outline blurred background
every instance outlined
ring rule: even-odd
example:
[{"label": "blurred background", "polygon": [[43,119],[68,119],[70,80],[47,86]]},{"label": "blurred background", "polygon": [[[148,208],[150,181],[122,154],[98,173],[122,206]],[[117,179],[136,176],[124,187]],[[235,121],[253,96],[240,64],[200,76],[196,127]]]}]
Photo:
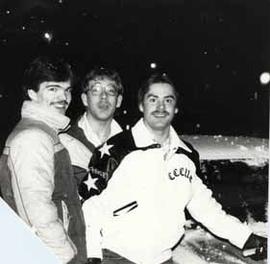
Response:
[{"label": "blurred background", "polygon": [[[270,36],[270,0],[195,0],[104,0],[94,1],[82,0],[78,1],[70,0],[0,0],[0,116],[1,124],[0,134],[1,144],[9,131],[19,119],[22,100],[20,89],[23,71],[31,59],[36,56],[51,53],[66,57],[72,64],[79,78],[87,70],[96,65],[109,66],[120,72],[125,88],[125,97],[122,107],[118,113],[117,118],[122,125],[132,125],[139,117],[136,101],[137,90],[143,79],[151,72],[157,70],[166,72],[174,81],[181,94],[180,111],[174,122],[177,131],[182,134],[205,134],[244,135],[262,137],[269,137],[269,102]],[[75,97],[68,113],[73,119],[82,112],[80,101]]]},{"label": "blurred background", "polygon": [[[139,117],[136,98],[137,90],[143,79],[156,70],[167,73],[173,80],[181,95],[180,102],[180,113],[175,117],[174,126],[179,134],[213,135],[187,138],[198,148],[202,158],[202,179],[214,192],[214,196],[228,212],[265,232],[268,212],[268,140],[254,141],[249,137],[269,138],[270,44],[270,0],[100,0],[96,1],[84,0],[0,0],[0,150],[7,135],[19,119],[22,101],[21,84],[24,69],[33,58],[40,55],[53,54],[65,57],[72,65],[79,79],[87,71],[96,65],[115,68],[120,74],[125,88],[124,102],[116,117],[123,127],[130,127]],[[253,264],[252,260],[243,258],[240,251],[212,237],[196,227],[187,233],[182,248],[177,247],[175,257],[188,256],[179,263],[203,264],[208,263],[244,263]],[[72,118],[79,116],[83,111],[78,92],[79,82],[75,86],[73,100],[67,114]],[[217,157],[217,153],[223,153],[222,159]],[[242,156],[233,157],[233,153],[238,153]],[[213,155],[204,158],[204,153]]]}]

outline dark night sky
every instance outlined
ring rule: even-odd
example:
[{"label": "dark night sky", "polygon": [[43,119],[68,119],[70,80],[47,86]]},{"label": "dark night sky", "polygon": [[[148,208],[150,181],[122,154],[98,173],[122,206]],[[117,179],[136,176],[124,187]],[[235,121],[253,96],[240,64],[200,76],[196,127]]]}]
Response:
[{"label": "dark night sky", "polygon": [[[21,100],[19,89],[23,69],[34,56],[53,52],[68,58],[79,75],[89,68],[97,64],[107,65],[116,68],[122,77],[126,92],[122,110],[128,109],[127,116],[120,112],[118,118],[122,123],[133,123],[138,117],[136,106],[136,91],[143,78],[151,72],[150,63],[155,62],[159,70],[163,70],[169,74],[182,94],[180,105],[181,113],[176,117],[174,125],[180,133],[189,133],[247,135],[268,137],[269,122],[269,84],[263,86],[259,80],[260,74],[265,71],[270,72],[270,0],[160,0],[101,0],[97,1],[83,0],[72,1],[64,0],[20,0],[6,1],[0,0],[0,67],[1,71],[0,88],[2,95],[0,99],[1,113],[1,134],[5,135],[18,119]],[[77,115],[78,103],[75,99],[69,112],[71,116]],[[43,38],[46,32],[50,33],[51,39]]]}]

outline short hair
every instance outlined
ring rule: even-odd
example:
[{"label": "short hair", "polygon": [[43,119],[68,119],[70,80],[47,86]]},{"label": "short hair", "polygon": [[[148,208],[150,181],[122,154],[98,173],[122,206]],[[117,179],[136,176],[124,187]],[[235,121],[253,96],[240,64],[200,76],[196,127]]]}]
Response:
[{"label": "short hair", "polygon": [[74,76],[70,64],[65,61],[61,58],[58,58],[42,56],[34,59],[25,70],[23,78],[23,90],[24,94],[28,99],[28,95],[27,91],[30,89],[37,92],[39,89],[39,85],[44,82],[61,82],[70,81],[72,85],[74,81]]},{"label": "short hair", "polygon": [[176,96],[176,100],[178,100],[179,96],[179,94],[175,87],[174,83],[166,73],[152,73],[149,78],[145,80],[141,86],[138,91],[138,105],[140,105],[143,101],[144,97],[149,90],[149,89],[152,84],[159,83],[166,83],[172,86],[175,94]]},{"label": "short hair", "polygon": [[83,79],[81,87],[82,88],[82,92],[86,92],[89,87],[89,82],[92,81],[99,80],[108,79],[114,82],[115,82],[118,94],[123,94],[124,89],[122,83],[120,76],[116,70],[102,67],[97,67],[87,73]]}]

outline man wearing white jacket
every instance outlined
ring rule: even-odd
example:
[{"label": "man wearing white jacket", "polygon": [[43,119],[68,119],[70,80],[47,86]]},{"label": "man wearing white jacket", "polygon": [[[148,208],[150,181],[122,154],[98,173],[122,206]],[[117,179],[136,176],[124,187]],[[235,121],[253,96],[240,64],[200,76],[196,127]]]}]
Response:
[{"label": "man wearing white jacket", "polygon": [[21,109],[21,119],[7,139],[4,151],[0,161],[0,184],[3,198],[34,231],[63,264],[85,264],[86,260],[85,233],[85,226],[80,202],[68,152],[59,141],[58,133],[66,128],[69,123],[69,118],[64,115],[71,101],[71,93],[73,76],[70,65],[60,59],[44,57],[38,57],[30,63],[24,74],[24,90],[26,98]]},{"label": "man wearing white jacket", "polygon": [[182,141],[171,125],[174,116],[178,111],[177,104],[178,94],[171,80],[164,74],[157,74],[150,77],[139,90],[139,109],[143,114],[143,118],[137,122],[131,131],[122,133],[108,140],[105,145],[98,149],[95,153],[91,169],[96,174],[103,175],[105,179],[110,179],[107,187],[100,195],[92,197],[84,203],[83,208],[86,224],[86,232],[88,263],[121,264],[133,263],[148,264],[173,263],[172,256],[172,249],[184,234],[185,208],[197,220],[218,236],[228,240],[239,248],[255,248],[257,257],[264,257],[266,250],[266,239],[253,234],[246,224],[241,223],[238,219],[225,213],[219,204],[212,197],[212,192],[204,185],[199,177],[199,159],[198,154],[191,145]]}]

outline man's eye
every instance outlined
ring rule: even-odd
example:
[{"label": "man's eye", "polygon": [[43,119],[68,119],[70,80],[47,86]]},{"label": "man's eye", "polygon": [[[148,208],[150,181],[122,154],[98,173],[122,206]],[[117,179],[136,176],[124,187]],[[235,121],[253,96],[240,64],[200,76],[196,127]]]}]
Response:
[{"label": "man's eye", "polygon": [[112,87],[108,89],[107,88],[107,92],[112,95],[115,95],[116,94],[116,90]]},{"label": "man's eye", "polygon": [[52,92],[56,92],[57,90],[57,88],[55,87],[49,87],[48,90]]},{"label": "man's eye", "polygon": [[151,103],[155,103],[156,102],[156,98],[150,98],[147,100]]},{"label": "man's eye", "polygon": [[173,99],[169,98],[165,100],[165,103],[170,104],[174,103],[173,102]]},{"label": "man's eye", "polygon": [[66,93],[67,92],[71,93],[72,91],[72,87],[70,87],[66,89]]},{"label": "man's eye", "polygon": [[98,93],[100,89],[98,87],[94,87],[90,90],[94,93]]}]

